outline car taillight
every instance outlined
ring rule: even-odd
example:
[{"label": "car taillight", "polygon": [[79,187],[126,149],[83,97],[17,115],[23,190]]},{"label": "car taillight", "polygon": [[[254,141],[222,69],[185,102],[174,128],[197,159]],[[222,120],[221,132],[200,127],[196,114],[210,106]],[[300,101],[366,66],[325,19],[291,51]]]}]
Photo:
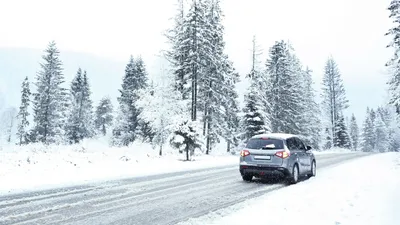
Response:
[{"label": "car taillight", "polygon": [[280,158],[284,158],[282,159],[289,157],[290,156],[290,152],[286,151],[278,151],[280,152],[276,152],[275,155]]},{"label": "car taillight", "polygon": [[250,155],[250,152],[247,150],[241,150],[240,155],[243,157]]}]

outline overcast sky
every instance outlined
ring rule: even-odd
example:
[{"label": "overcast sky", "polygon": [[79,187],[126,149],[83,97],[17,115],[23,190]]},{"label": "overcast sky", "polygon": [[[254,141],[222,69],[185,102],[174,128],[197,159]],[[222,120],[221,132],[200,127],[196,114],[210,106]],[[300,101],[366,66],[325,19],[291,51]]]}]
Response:
[{"label": "overcast sky", "polygon": [[[351,105],[349,112],[354,112],[362,117],[366,106],[376,107],[385,100],[387,76],[384,65],[391,55],[391,50],[384,48],[390,40],[383,35],[391,25],[386,9],[391,0],[221,0],[225,16],[227,50],[237,69],[243,75],[249,71],[251,57],[250,53],[252,36],[256,34],[265,51],[277,40],[282,39],[290,40],[302,62],[314,71],[314,80],[318,86],[321,82],[324,64],[328,56],[332,55],[337,61],[341,70]],[[115,0],[111,1],[67,0],[0,0],[0,47],[26,47],[44,49],[50,40],[55,40],[61,51],[69,50],[90,53],[116,60],[127,61],[130,54],[143,56],[150,66],[154,60],[154,55],[166,45],[162,32],[170,26],[169,18],[174,17],[176,0]]]}]

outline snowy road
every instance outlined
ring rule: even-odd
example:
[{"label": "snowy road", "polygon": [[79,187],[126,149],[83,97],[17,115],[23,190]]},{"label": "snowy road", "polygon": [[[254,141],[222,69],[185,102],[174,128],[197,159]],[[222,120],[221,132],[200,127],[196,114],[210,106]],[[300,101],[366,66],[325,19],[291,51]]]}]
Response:
[{"label": "snowy road", "polygon": [[[20,194],[0,197],[0,224],[120,224],[175,224],[189,218],[203,215],[215,210],[223,208],[286,186],[279,183],[272,184],[258,182],[246,183],[242,182],[237,165],[211,169],[205,169],[189,172],[181,172],[170,174],[159,175],[143,178],[135,178],[98,184],[30,193]],[[337,154],[317,155],[317,163],[319,168],[336,165],[346,160],[357,158],[366,154],[360,153],[350,154]]]}]

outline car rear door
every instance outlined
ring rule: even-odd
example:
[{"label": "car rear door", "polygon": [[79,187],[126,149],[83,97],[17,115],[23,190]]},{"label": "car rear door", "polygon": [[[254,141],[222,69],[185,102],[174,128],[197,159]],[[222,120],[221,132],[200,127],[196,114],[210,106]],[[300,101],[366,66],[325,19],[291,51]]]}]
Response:
[{"label": "car rear door", "polygon": [[248,162],[255,164],[259,166],[281,166],[284,160],[275,155],[277,151],[282,151],[284,148],[284,144],[283,140],[279,139],[267,138],[253,138],[248,141],[246,146],[246,150],[250,151],[250,155],[246,157]]}]

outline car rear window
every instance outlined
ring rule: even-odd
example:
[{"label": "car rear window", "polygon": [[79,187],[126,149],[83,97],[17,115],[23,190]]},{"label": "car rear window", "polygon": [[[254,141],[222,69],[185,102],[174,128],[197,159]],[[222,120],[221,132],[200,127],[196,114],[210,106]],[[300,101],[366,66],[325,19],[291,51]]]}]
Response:
[{"label": "car rear window", "polygon": [[253,138],[255,139],[250,139],[246,145],[246,148],[253,149],[260,149],[268,145],[274,144],[275,146],[275,148],[267,148],[270,149],[282,149],[284,148],[284,144],[282,140],[276,139],[271,139]]}]

